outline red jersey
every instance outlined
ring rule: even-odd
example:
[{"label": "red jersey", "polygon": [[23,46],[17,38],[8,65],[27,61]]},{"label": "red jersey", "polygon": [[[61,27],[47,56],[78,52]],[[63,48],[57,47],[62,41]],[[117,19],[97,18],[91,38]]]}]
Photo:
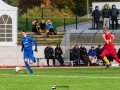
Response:
[{"label": "red jersey", "polygon": [[108,49],[110,49],[108,50],[114,49],[114,45],[112,41],[113,41],[113,35],[111,33],[107,33],[109,34],[105,35],[106,40],[110,41],[109,42],[108,44],[106,43],[105,42],[105,47],[103,48]]}]

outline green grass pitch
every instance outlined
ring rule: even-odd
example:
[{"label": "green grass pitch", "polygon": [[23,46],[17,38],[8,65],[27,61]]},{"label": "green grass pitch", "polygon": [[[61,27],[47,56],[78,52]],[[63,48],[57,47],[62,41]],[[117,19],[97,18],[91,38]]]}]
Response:
[{"label": "green grass pitch", "polygon": [[42,68],[38,69],[33,69],[34,73],[31,75],[27,73],[25,73],[26,71],[29,72],[25,69],[23,69],[18,73],[15,72],[14,69],[0,69],[0,90],[52,90],[51,87],[51,85],[55,84],[56,86],[56,90],[120,90],[120,68],[111,68],[107,69],[103,68]]}]

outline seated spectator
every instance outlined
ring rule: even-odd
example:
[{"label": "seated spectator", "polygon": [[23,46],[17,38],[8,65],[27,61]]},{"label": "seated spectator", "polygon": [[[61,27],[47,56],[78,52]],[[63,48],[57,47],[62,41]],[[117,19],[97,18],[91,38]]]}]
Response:
[{"label": "seated spectator", "polygon": [[120,58],[120,49],[119,47],[118,53],[116,54],[118,54],[118,58]]},{"label": "seated spectator", "polygon": [[101,56],[100,56],[103,50],[104,49],[100,46],[102,45],[98,45],[98,47],[96,49],[96,55],[98,60],[102,60],[103,61],[103,65],[105,65],[105,63]]},{"label": "seated spectator", "polygon": [[80,64],[80,51],[78,45],[75,45],[72,51],[73,57],[74,60],[76,64]]},{"label": "seated spectator", "polygon": [[49,66],[49,59],[53,59],[53,64],[55,67],[55,58],[53,49],[49,43],[48,46],[44,49],[45,59],[46,57],[48,68]]},{"label": "seated spectator", "polygon": [[[49,19],[46,23],[46,31],[48,38],[50,33],[54,33],[55,36],[56,34],[54,30],[54,26],[53,26],[51,21]],[[48,30],[49,30],[49,31],[48,32]]]},{"label": "seated spectator", "polygon": [[88,56],[87,50],[83,44],[82,44],[80,48],[80,57],[85,66],[88,66],[88,62],[91,66],[91,63]]},{"label": "seated spectator", "polygon": [[39,22],[40,29],[44,32],[46,27],[45,21],[43,20],[41,20],[40,24]]},{"label": "seated spectator", "polygon": [[32,28],[32,32],[35,32],[37,35],[37,30],[36,26],[38,25],[38,21],[33,21],[32,24],[33,25]]},{"label": "seated spectator", "polygon": [[73,57],[73,46],[71,45],[69,50],[70,56],[70,60],[73,61],[74,60]]},{"label": "seated spectator", "polygon": [[84,56],[88,56],[87,50],[83,44],[82,44],[80,48],[80,57],[82,58]]},{"label": "seated spectator", "polygon": [[60,44],[57,44],[57,47],[55,49],[55,57],[59,62],[61,67],[62,66],[64,65],[64,61],[62,57],[63,52],[60,46]]},{"label": "seated spectator", "polygon": [[107,55],[107,57],[109,61],[109,62],[113,62],[113,57],[111,55]]},{"label": "seated spectator", "polygon": [[90,59],[92,63],[97,63],[97,62],[96,49],[93,47],[95,46],[92,46],[88,53]]}]

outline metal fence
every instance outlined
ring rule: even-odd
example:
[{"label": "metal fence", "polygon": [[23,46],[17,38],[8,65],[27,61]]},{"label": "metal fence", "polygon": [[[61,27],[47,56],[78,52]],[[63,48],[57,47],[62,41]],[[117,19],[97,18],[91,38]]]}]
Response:
[{"label": "metal fence", "polygon": [[[70,47],[75,47],[73,46],[78,45],[80,47],[83,43],[88,51],[91,47],[92,46],[98,47],[96,46],[100,45],[104,46],[104,41],[102,37],[103,31],[101,30],[78,30],[80,31],[74,30],[69,30],[71,31],[67,31],[64,36],[63,41],[62,39],[61,46],[62,48],[64,53],[63,57],[67,59],[67,60],[71,60],[68,58],[70,58],[69,56],[70,52],[69,51]],[[114,44],[116,48],[117,51],[120,47],[120,30],[111,30],[111,32],[115,37]]]},{"label": "metal fence", "polygon": [[[70,25],[73,27],[75,27],[73,28],[77,30],[79,28],[78,25],[80,23],[86,23],[92,20],[90,19],[92,18],[82,18],[78,17],[76,21],[76,18],[74,17],[72,18],[42,18],[46,21],[49,20],[51,20],[53,24],[53,25],[55,28],[55,30],[59,30],[63,31],[68,30],[67,26]],[[33,21],[37,20],[39,22],[43,19],[41,18],[36,18],[38,17],[34,18],[18,18],[18,29],[19,31],[25,29],[29,31],[32,31],[32,21]],[[88,27],[89,29],[89,26]]]}]

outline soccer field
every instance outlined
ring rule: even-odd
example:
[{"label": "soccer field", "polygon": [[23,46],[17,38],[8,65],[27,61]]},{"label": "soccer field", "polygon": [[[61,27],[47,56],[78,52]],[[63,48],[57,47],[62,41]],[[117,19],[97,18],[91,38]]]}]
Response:
[{"label": "soccer field", "polygon": [[[26,69],[23,69],[18,73],[15,72],[14,69],[0,69],[0,90],[52,90],[51,85],[56,85],[56,90],[120,90],[120,68],[111,68],[107,69],[103,68],[42,68],[38,69],[32,69],[34,70],[34,74],[30,75],[27,70]],[[28,72],[26,73],[25,73],[26,71]]]}]

